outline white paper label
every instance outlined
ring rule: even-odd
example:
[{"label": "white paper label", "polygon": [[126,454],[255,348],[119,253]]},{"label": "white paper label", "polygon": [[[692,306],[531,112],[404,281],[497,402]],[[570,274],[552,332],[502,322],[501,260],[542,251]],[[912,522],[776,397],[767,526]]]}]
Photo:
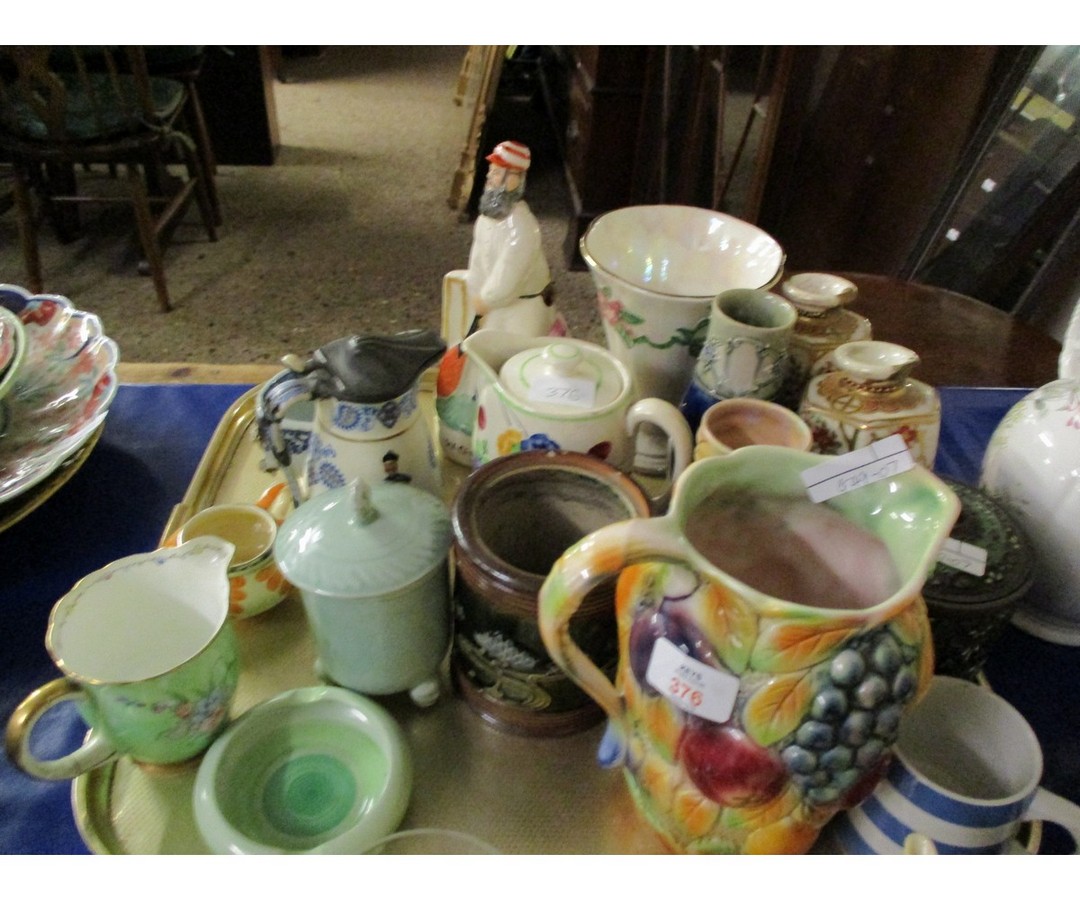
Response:
[{"label": "white paper label", "polygon": [[858,450],[836,457],[802,472],[801,477],[812,502],[821,502],[871,483],[888,479],[914,467],[915,463],[902,436],[895,434]]},{"label": "white paper label", "polygon": [[564,405],[592,409],[595,405],[596,384],[592,381],[584,378],[563,377],[555,375],[545,375],[539,377],[529,385],[528,395],[529,401]]},{"label": "white paper label", "polygon": [[658,638],[654,646],[646,672],[646,681],[661,694],[681,709],[702,718],[721,723],[728,721],[733,711],[740,681],[732,674],[701,663],[681,651],[676,645],[666,638]]},{"label": "white paper label", "polygon": [[948,537],[944,543],[937,559],[942,563],[978,577],[985,575],[988,554],[986,549]]}]

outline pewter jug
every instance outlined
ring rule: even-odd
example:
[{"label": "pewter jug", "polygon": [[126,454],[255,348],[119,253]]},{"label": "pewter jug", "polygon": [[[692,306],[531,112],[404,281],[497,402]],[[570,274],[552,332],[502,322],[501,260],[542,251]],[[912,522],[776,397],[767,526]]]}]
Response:
[{"label": "pewter jug", "polygon": [[[379,481],[406,482],[440,496],[441,476],[432,435],[422,416],[419,403],[419,377],[445,353],[446,343],[432,330],[412,330],[389,336],[352,336],[335,340],[316,350],[307,360],[291,354],[282,359],[287,368],[262,386],[255,404],[260,440],[281,467],[297,505],[310,496],[342,486],[358,476],[373,484]],[[293,468],[292,454],[281,423],[289,408],[306,399],[315,403],[303,483]]]}]

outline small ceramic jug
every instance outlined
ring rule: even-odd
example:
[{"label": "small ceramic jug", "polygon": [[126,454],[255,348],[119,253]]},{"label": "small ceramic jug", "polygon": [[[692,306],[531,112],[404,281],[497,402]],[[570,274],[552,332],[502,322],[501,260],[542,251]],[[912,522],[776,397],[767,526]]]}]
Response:
[{"label": "small ceramic jug", "polygon": [[[615,523],[586,536],[555,562],[540,592],[539,624],[548,653],[606,710],[611,725],[600,750],[604,765],[622,765],[631,794],[646,819],[672,849],[690,852],[794,853],[809,850],[823,825],[838,811],[860,801],[884,772],[903,710],[924,691],[932,674],[932,643],[920,588],[960,509],[956,496],[931,472],[919,466],[816,504],[808,499],[801,473],[820,464],[820,456],[787,448],[755,446],[692,463],[677,483],[670,512],[661,517]],[[569,629],[570,619],[592,584],[620,572],[616,590],[619,660],[614,684],[579,647]]]},{"label": "small ceramic jug", "polygon": [[[261,441],[281,466],[297,506],[308,497],[341,486],[358,476],[372,484],[380,480],[409,482],[440,497],[442,488],[440,469],[432,435],[419,409],[419,380],[422,373],[442,356],[446,345],[433,331],[413,330],[390,336],[354,336],[338,339],[316,350],[307,360],[290,354],[283,359],[287,369],[264,384],[256,399],[256,417]],[[292,469],[291,453],[280,423],[291,406],[306,399],[316,401],[305,477],[302,481]]]},{"label": "small ceramic jug", "polygon": [[909,372],[920,361],[916,353],[900,345],[879,341],[857,341],[842,345],[833,352],[838,370],[815,375],[808,384],[798,412],[813,430],[815,451],[825,455],[839,455],[853,451],[895,434],[903,437],[915,461],[929,468],[933,467],[938,444],[941,416],[939,395],[931,386],[909,377]]},{"label": "small ceramic jug", "polygon": [[[63,675],[38,688],[21,702],[10,718],[5,737],[8,754],[14,763],[32,776],[50,780],[70,779],[125,755],[145,764],[166,765],[186,762],[202,753],[227,725],[240,670],[236,632],[229,616],[229,585],[226,572],[235,547],[218,537],[200,536],[182,545],[124,557],[84,577],[52,607],[46,637],[46,650]],[[42,758],[35,754],[32,732],[45,713],[56,704],[74,700],[91,729],[83,745],[62,757]]]}]

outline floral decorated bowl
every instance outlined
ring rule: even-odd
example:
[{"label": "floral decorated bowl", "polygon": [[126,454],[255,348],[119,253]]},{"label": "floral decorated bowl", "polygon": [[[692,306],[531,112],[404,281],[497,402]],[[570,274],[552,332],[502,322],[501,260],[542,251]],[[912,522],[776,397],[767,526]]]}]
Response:
[{"label": "floral decorated bowl", "polygon": [[4,396],[14,383],[14,378],[20,370],[26,348],[25,330],[19,317],[5,307],[0,306],[0,399]]},{"label": "floral decorated bowl", "polygon": [[0,307],[18,316],[26,336],[25,356],[7,394],[0,399],[0,502],[9,500],[43,480],[67,458],[86,443],[104,419],[118,387],[116,368],[119,356],[116,343],[105,335],[99,317],[79,310],[66,298],[51,294],[33,295],[18,286],[0,284]]}]

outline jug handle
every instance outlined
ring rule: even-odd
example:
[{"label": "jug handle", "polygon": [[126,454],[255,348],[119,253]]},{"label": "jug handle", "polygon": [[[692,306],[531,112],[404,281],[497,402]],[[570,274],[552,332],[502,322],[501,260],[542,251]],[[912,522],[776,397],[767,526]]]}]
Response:
[{"label": "jug handle", "polygon": [[1036,791],[1032,802],[1021,818],[1026,821],[1054,822],[1068,832],[1074,844],[1073,855],[1080,855],[1080,807],[1068,800],[1040,786]]},{"label": "jug handle", "polygon": [[312,378],[304,372],[290,368],[284,370],[266,382],[257,394],[255,408],[256,423],[261,444],[274,458],[281,467],[293,498],[294,505],[299,505],[306,496],[300,485],[299,479],[292,469],[292,458],[281,428],[281,422],[287,410],[297,402],[312,398],[314,393],[314,383]]},{"label": "jug handle", "polygon": [[654,509],[662,512],[666,509],[670,501],[674,483],[693,459],[693,438],[686,418],[673,404],[660,398],[650,397],[636,401],[628,410],[626,421],[627,432],[632,442],[636,437],[637,431],[641,424],[650,423],[665,433],[669,443],[669,469],[666,474],[665,487],[659,494],[650,497]]},{"label": "jug handle", "polygon": [[646,519],[629,519],[607,525],[588,535],[564,553],[554,564],[541,588],[538,598],[538,619],[542,639],[549,654],[571,679],[597,702],[614,726],[621,729],[623,710],[622,696],[603,672],[575,643],[570,633],[570,620],[589,591],[602,581],[639,562],[667,560],[686,563],[686,555],[675,525],[666,516]]},{"label": "jug handle", "polygon": [[78,700],[83,693],[82,688],[75,682],[67,678],[57,678],[36,689],[21,702],[10,717],[5,734],[6,752],[13,763],[29,775],[46,780],[69,780],[110,761],[118,756],[118,752],[102,734],[91,729],[82,745],[70,753],[54,759],[43,759],[35,755],[31,748],[31,735],[37,722],[47,711],[61,702]]}]

